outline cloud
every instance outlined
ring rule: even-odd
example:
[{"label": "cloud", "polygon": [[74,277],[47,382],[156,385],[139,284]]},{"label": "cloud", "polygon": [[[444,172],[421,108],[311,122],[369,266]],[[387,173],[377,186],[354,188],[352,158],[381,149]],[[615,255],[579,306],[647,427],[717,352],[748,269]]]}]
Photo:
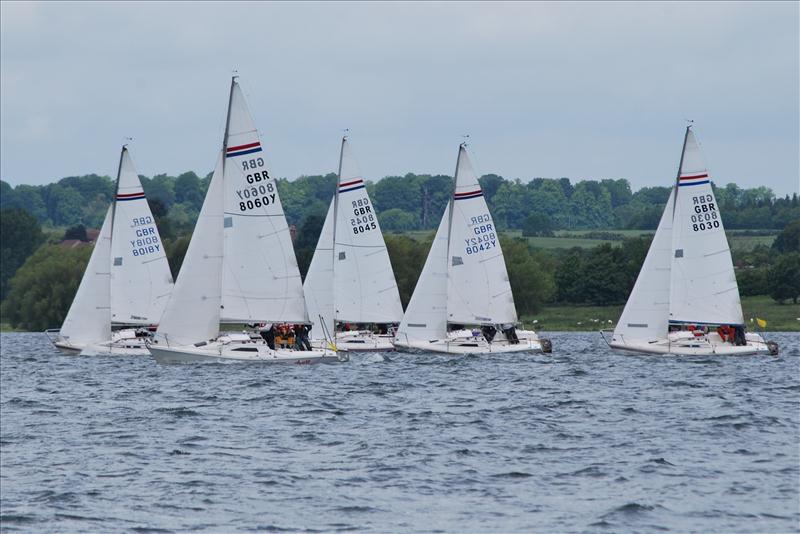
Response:
[{"label": "cloud", "polygon": [[677,165],[684,118],[695,118],[717,181],[750,186],[766,184],[781,193],[798,191],[798,93],[798,3],[521,3],[249,3],[2,3],[0,81],[2,178],[13,183],[45,183],[68,174],[113,173],[119,144],[125,136],[133,136],[137,165],[143,174],[210,171],[220,146],[230,73],[237,68],[276,175],[289,177],[335,170],[340,131],[349,126],[364,175],[374,178],[408,172],[452,173],[457,143],[469,132],[482,170],[510,177],[565,176],[576,178],[628,178],[636,187],[669,183]]}]

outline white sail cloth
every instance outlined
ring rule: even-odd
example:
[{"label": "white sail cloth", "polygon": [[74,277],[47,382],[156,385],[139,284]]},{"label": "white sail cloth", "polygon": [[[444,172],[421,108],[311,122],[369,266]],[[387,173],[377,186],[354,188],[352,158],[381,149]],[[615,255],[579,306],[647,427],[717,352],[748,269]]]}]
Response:
[{"label": "white sail cloth", "polygon": [[113,204],[108,210],[87,266],[69,310],[60,330],[60,336],[70,344],[78,346],[110,340],[111,336],[110,282],[111,235]]},{"label": "white sail cloth", "polygon": [[671,263],[670,298],[670,321],[686,323],[743,324],[743,314],[729,246],[711,184],[711,180],[694,133],[691,129],[687,132],[677,191],[672,236],[673,255]]},{"label": "white sail cloth", "polygon": [[224,261],[222,284],[222,309],[221,318],[223,322],[306,322],[307,318],[300,275],[288,227],[274,178],[269,173],[265,156],[257,131],[238,83],[234,79],[232,83],[223,168],[224,222]]},{"label": "white sail cloth", "polygon": [[314,324],[311,334],[314,339],[323,339],[324,333],[318,324],[321,316],[329,332],[333,334],[336,321],[363,323],[395,323],[401,320],[403,312],[398,290],[388,253],[375,212],[347,137],[342,140],[338,183],[304,285],[310,321]]},{"label": "white sail cloth", "polygon": [[159,322],[167,303],[173,287],[173,279],[161,239],[138,176],[127,148],[123,147],[121,157],[113,215],[111,259],[111,319],[113,323],[132,324],[155,324]]},{"label": "white sail cloth", "polygon": [[220,319],[223,239],[223,189],[222,156],[220,156],[211,180],[176,282],[170,299],[159,325],[157,333],[164,337],[167,345],[187,345],[212,339],[218,335]]}]

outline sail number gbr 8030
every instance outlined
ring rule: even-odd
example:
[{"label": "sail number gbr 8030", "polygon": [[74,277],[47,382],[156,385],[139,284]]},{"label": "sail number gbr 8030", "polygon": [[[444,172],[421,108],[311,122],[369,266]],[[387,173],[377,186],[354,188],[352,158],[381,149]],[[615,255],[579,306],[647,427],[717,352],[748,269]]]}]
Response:
[{"label": "sail number gbr 8030", "polygon": [[713,196],[709,194],[707,195],[701,195],[692,197],[692,202],[694,214],[691,215],[692,230],[695,232],[710,230],[720,227],[719,217],[716,209]]},{"label": "sail number gbr 8030", "polygon": [[246,182],[251,186],[235,190],[239,200],[238,204],[241,212],[248,211],[253,209],[265,207],[275,203],[276,199],[275,188],[267,171],[264,167],[264,162],[263,158],[253,158],[253,159],[242,161],[242,168],[244,172]]},{"label": "sail number gbr 8030", "polygon": [[369,199],[365,197],[352,201],[353,217],[350,219],[352,230],[355,235],[377,229],[377,225],[375,221],[375,216],[372,210]]}]

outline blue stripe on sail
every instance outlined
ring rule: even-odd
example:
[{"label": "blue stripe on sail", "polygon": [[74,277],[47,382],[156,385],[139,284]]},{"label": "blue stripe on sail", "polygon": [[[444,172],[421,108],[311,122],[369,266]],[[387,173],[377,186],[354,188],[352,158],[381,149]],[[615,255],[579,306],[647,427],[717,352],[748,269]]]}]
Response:
[{"label": "blue stripe on sail", "polygon": [[460,200],[476,198],[483,196],[482,192],[471,195],[455,197],[454,200]]},{"label": "blue stripe on sail", "polygon": [[226,154],[226,158],[234,157],[238,156],[245,155],[262,151],[262,147],[257,147],[252,149],[238,152],[233,152]]},{"label": "blue stripe on sail", "polygon": [[700,185],[709,183],[709,179],[704,181],[688,183],[679,183],[679,187],[688,186]]},{"label": "blue stripe on sail", "polygon": [[121,198],[117,197],[116,200],[117,201],[124,201],[141,200],[147,198],[143,195],[141,196],[139,196],[127,198]]},{"label": "blue stripe on sail", "polygon": [[346,189],[340,189],[339,192],[341,193],[353,191],[365,188],[365,184],[364,186],[363,184],[358,186]]}]

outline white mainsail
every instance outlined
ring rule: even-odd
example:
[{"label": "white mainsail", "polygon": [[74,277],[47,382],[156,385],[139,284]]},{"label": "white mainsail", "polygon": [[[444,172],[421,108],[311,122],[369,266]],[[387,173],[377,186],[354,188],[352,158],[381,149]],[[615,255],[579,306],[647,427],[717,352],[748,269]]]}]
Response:
[{"label": "white mainsail", "polygon": [[334,289],[333,285],[334,275],[333,246],[334,238],[334,198],[329,206],[322,230],[303,285],[304,292],[309,319],[312,325],[310,335],[311,339],[325,339],[325,332],[320,322],[320,316],[329,335],[334,335]]},{"label": "white mainsail", "polygon": [[111,234],[113,205],[108,208],[104,221],[80,284],[60,331],[60,335],[71,344],[80,345],[100,342],[111,338],[110,283]]},{"label": "white mainsail", "polygon": [[395,323],[401,320],[403,313],[399,293],[388,253],[378,220],[348,141],[343,138],[338,187],[335,206],[334,289],[335,317],[338,321],[377,323]]},{"label": "white mainsail", "polygon": [[632,339],[651,341],[663,338],[668,328],[669,315],[670,269],[672,253],[672,230],[675,194],[675,188],[670,195],[640,272],[614,332],[614,340],[620,342]]},{"label": "white mainsail", "polygon": [[222,156],[220,156],[214,172],[178,277],[170,299],[158,327],[158,334],[163,335],[168,345],[187,345],[212,339],[218,335],[220,319],[223,237],[223,187]]},{"label": "white mainsail", "polygon": [[221,321],[226,322],[307,322],[307,318],[300,275],[288,227],[274,178],[269,174],[259,137],[239,84],[234,79],[232,83],[225,143],[224,181],[224,261],[222,285],[222,306]]},{"label": "white mainsail", "polygon": [[455,181],[455,190],[451,204],[448,246],[448,265],[447,320],[451,323],[480,324],[516,324],[517,316],[503,254],[500,245],[498,234],[475,173],[469,160],[465,147],[461,145],[459,152]]},{"label": "white mainsail", "polygon": [[113,215],[111,254],[111,322],[126,324],[155,324],[160,320],[169,298],[173,285],[171,272],[160,236],[127,147],[122,147]]},{"label": "white mainsail", "polygon": [[672,236],[672,249],[669,321],[683,323],[744,324],[743,314],[729,246],[724,230],[717,203],[711,187],[711,180],[694,133],[691,128],[687,128],[677,188]]},{"label": "white mainsail", "polygon": [[399,341],[406,343],[416,341],[429,341],[439,339],[445,339],[447,335],[447,316],[448,304],[447,277],[448,235],[450,204],[448,204],[441,220],[422,271],[397,332],[396,337]]}]

